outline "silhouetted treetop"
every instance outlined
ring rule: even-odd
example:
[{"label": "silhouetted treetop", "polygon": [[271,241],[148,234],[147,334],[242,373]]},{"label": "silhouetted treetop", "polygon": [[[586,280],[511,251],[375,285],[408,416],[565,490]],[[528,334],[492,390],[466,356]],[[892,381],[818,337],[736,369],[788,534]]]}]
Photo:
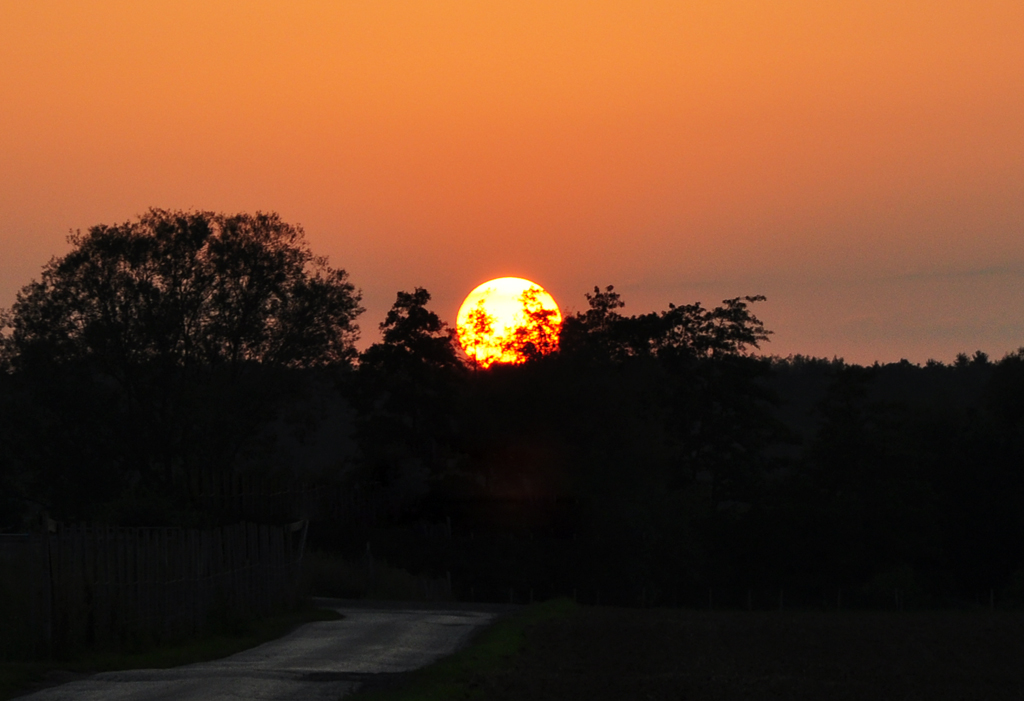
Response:
[{"label": "silhouetted treetop", "polygon": [[46,265],[40,278],[21,290],[7,320],[10,330],[8,350],[18,364],[88,358],[108,367],[154,362],[181,367],[257,362],[289,367],[309,367],[351,362],[355,355],[360,296],[343,270],[331,268],[325,258],[313,255],[299,226],[286,223],[275,213],[229,215],[203,211],[191,212],[151,209],[137,220],[115,225],[98,225],[68,237],[74,249]]},{"label": "silhouetted treetop", "polygon": [[425,308],[431,297],[426,289],[418,287],[412,293],[400,291],[393,306],[380,326],[383,337],[381,342],[372,345],[361,355],[361,364],[369,368],[391,373],[406,371],[417,365],[437,369],[451,369],[462,367],[457,353],[454,331],[433,312]]},{"label": "silhouetted treetop", "polygon": [[576,356],[588,356],[595,360],[616,358],[622,354],[622,348],[618,338],[623,318],[616,310],[625,306],[618,293],[614,292],[614,287],[610,285],[603,291],[595,285],[593,294],[585,292],[589,310],[564,317],[560,337],[560,347],[565,354]]},{"label": "silhouetted treetop", "polygon": [[666,311],[626,317],[618,312],[625,304],[610,285],[603,291],[595,286],[593,294],[586,293],[590,309],[566,318],[562,325],[561,350],[571,355],[584,355],[596,359],[620,361],[630,357],[658,357],[664,359],[681,357],[708,358],[745,355],[751,348],[759,348],[761,342],[769,340],[771,333],[750,310],[749,304],[765,300],[764,296],[747,296],[724,300],[721,306],[706,310],[700,303],[678,306],[671,303]]},{"label": "silhouetted treetop", "polygon": [[749,311],[749,304],[767,299],[764,295],[756,295],[723,300],[722,306],[709,310],[705,309],[698,303],[678,307],[672,304],[660,317],[663,324],[663,334],[657,346],[659,353],[669,349],[691,352],[699,356],[743,355],[751,348],[759,348],[759,342],[768,341],[772,332],[766,329],[761,321]]},{"label": "silhouetted treetop", "polygon": [[490,345],[494,330],[495,318],[487,312],[484,299],[479,299],[475,307],[469,313],[465,323],[458,330],[459,339],[467,352],[470,365],[476,369],[481,365],[478,357],[482,349]]},{"label": "silhouetted treetop", "polygon": [[517,359],[517,362],[533,362],[557,350],[558,343],[560,315],[556,309],[545,307],[540,297],[542,290],[536,286],[524,291],[519,299],[522,304],[523,323],[511,330],[506,338],[501,341],[501,352]]}]

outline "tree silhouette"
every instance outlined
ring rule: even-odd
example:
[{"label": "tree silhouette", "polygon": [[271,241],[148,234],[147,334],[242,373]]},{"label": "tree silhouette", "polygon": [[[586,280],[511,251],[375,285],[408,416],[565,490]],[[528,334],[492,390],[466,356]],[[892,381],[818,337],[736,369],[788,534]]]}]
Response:
[{"label": "tree silhouette", "polygon": [[354,358],[360,295],[348,281],[346,271],[330,268],[324,258],[313,256],[299,227],[284,223],[277,214],[233,215],[152,209],[135,221],[113,226],[99,225],[68,237],[74,250],[46,265],[41,278],[21,290],[6,322],[10,326],[9,352],[15,364],[88,359],[121,380],[131,365],[154,362],[180,367],[266,363],[288,367],[309,367],[350,362]]},{"label": "tree silhouette", "polygon": [[97,518],[103,505],[119,499],[153,523],[161,508],[195,510],[204,475],[229,475],[256,461],[272,436],[268,429],[282,397],[300,386],[286,377],[289,372],[319,368],[348,368],[354,356],[360,297],[343,270],[334,269],[310,251],[301,228],[283,222],[277,214],[232,214],[151,210],[134,221],[112,226],[99,225],[71,236],[72,251],[47,263],[40,279],[22,288],[12,309],[5,314],[4,354],[18,378],[23,410],[40,428],[19,438],[17,459],[34,466],[38,479],[37,500],[67,518]]},{"label": "tree silhouette", "polygon": [[442,370],[452,370],[461,366],[457,353],[455,334],[435,313],[425,308],[431,297],[429,292],[423,288],[418,287],[411,293],[402,291],[398,292],[396,301],[380,326],[383,336],[382,342],[371,345],[360,357],[361,364],[387,374],[411,373],[418,374],[425,369]]},{"label": "tree silhouette", "polygon": [[625,305],[612,285],[603,290],[595,286],[593,294],[587,293],[588,310],[566,318],[561,328],[561,347],[569,356],[584,357],[592,361],[621,361],[630,357],[658,357],[666,360],[674,358],[715,358],[744,355],[751,348],[759,348],[760,342],[767,341],[771,333],[749,309],[750,304],[765,300],[764,296],[748,296],[724,300],[721,306],[708,310],[699,303],[679,306],[670,303],[668,310],[636,316],[623,316],[616,311]]},{"label": "tree silhouette", "polygon": [[658,354],[681,351],[703,357],[719,357],[729,355],[742,355],[750,348],[760,348],[759,343],[768,340],[772,332],[767,330],[761,321],[749,311],[749,304],[766,300],[762,294],[724,300],[721,306],[708,311],[698,303],[680,306],[669,304],[669,309],[661,314],[660,319],[662,323],[661,336],[655,342]]},{"label": "tree silhouette", "polygon": [[556,309],[545,308],[540,297],[543,291],[537,287],[531,287],[523,292],[520,298],[523,308],[523,322],[509,331],[506,337],[500,340],[500,345],[503,355],[510,355],[520,362],[534,361],[557,350],[558,346],[559,325],[558,321],[559,315]]},{"label": "tree silhouette", "polygon": [[614,290],[614,286],[610,285],[603,291],[595,285],[593,294],[585,293],[589,308],[587,311],[568,316],[563,320],[560,337],[560,345],[563,352],[569,355],[579,357],[585,356],[592,360],[608,360],[621,355],[615,338],[621,325],[623,318],[616,310],[622,308],[625,304]]},{"label": "tree silhouette", "polygon": [[478,368],[483,364],[486,368],[485,361],[480,359],[482,349],[490,347],[493,343],[494,324],[495,318],[486,312],[485,299],[480,299],[475,307],[469,312],[466,322],[458,328],[458,336],[469,357],[471,363],[474,368]]},{"label": "tree silhouette", "polygon": [[374,481],[392,486],[401,499],[423,496],[427,476],[437,471],[449,444],[457,381],[466,371],[457,353],[454,333],[436,314],[426,308],[431,294],[419,286],[412,292],[399,292],[393,306],[380,326],[383,336],[382,341],[372,345],[361,355],[359,370],[359,401],[362,409],[359,424],[359,436],[369,475]]}]

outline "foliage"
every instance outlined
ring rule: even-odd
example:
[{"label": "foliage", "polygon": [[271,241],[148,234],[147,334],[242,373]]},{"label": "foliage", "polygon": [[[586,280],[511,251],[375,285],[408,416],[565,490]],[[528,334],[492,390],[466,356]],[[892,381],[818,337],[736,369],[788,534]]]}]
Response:
[{"label": "foliage", "polygon": [[475,368],[481,367],[482,362],[478,359],[482,352],[491,345],[495,319],[486,311],[485,300],[481,299],[469,313],[466,321],[458,330],[458,335],[462,344],[467,351],[470,364]]},{"label": "foliage", "polygon": [[[561,596],[584,586],[607,602],[632,605],[728,590],[786,590],[786,597],[875,605],[891,586],[910,607],[1017,595],[1024,564],[1024,349],[995,362],[980,352],[944,363],[854,366],[837,359],[769,358],[757,353],[772,334],[752,311],[760,296],[731,298],[710,309],[696,303],[630,316],[612,285],[586,294],[587,309],[556,324],[532,290],[521,297],[528,326],[505,339],[505,349],[526,362],[474,364],[472,348],[486,343],[496,322],[479,306],[461,337],[469,342],[469,364],[423,288],[399,292],[373,343],[350,369],[358,296],[343,274],[310,255],[297,230],[268,215],[230,217],[153,211],[135,223],[94,229],[75,238],[75,251],[48,264],[41,281],[27,286],[5,318],[0,385],[0,514],[5,528],[24,527],[42,516],[145,525],[217,517],[203,508],[202,490],[247,474],[297,481],[296,462],[282,446],[286,436],[347,435],[346,423],[356,423],[358,447],[346,446],[342,475],[341,440],[327,443],[334,460],[320,460],[314,480],[352,479],[354,493],[381,495],[380,506],[323,516],[323,529],[357,549],[345,554],[351,562],[382,531],[404,534],[374,548],[395,566],[436,578],[451,570],[457,595],[507,600],[509,588]],[[438,522],[450,524],[440,542],[422,535]]]},{"label": "foliage", "polygon": [[609,359],[620,361],[628,357],[691,358],[711,358],[742,355],[750,348],[759,348],[759,342],[767,341],[770,334],[761,321],[749,311],[749,304],[764,300],[764,296],[751,296],[723,300],[723,306],[708,310],[699,303],[680,306],[670,304],[668,310],[636,316],[626,317],[616,312],[625,305],[612,286],[607,286],[603,292],[597,287],[586,295],[590,309],[567,318],[563,324],[561,341],[564,353],[600,360]]},{"label": "foliage", "polygon": [[517,364],[535,361],[556,351],[558,347],[559,329],[561,318],[557,308],[546,307],[544,297],[548,296],[541,288],[534,286],[523,291],[518,299],[522,310],[514,317],[515,322],[498,334],[495,327],[496,318],[487,311],[485,299],[480,299],[458,329],[458,337],[467,354],[470,366],[476,368],[486,368],[495,363],[504,364]]},{"label": "foliage", "polygon": [[19,477],[20,500],[62,518],[152,525],[206,517],[199,496],[209,483],[222,484],[248,465],[259,465],[276,440],[272,429],[284,399],[307,386],[294,380],[297,372],[344,372],[354,358],[359,295],[344,273],[311,253],[300,228],[283,222],[276,214],[228,215],[205,212],[176,212],[152,209],[137,220],[111,226],[99,225],[70,237],[73,250],[45,265],[41,278],[22,289],[13,308],[5,316],[4,353],[11,370],[7,395],[0,404],[4,426],[13,434],[2,455]]},{"label": "foliage", "polygon": [[356,560],[345,559],[335,554],[313,550],[305,553],[303,560],[303,577],[308,581],[309,592],[321,597],[402,601],[451,601],[447,577],[430,578],[423,576],[413,576],[406,570],[388,565],[385,561],[375,559],[368,553]]},{"label": "foliage", "polygon": [[558,313],[556,309],[545,308],[540,297],[543,291],[535,286],[523,291],[520,299],[523,309],[523,323],[509,331],[508,337],[500,340],[499,344],[503,357],[508,356],[515,358],[517,362],[533,362],[556,351],[558,347]]},{"label": "foliage", "polygon": [[863,368],[836,359],[766,358],[753,353],[771,334],[750,309],[761,297],[736,297],[709,311],[696,303],[638,316],[624,315],[622,298],[611,286],[587,295],[589,309],[564,320],[558,350],[522,364],[504,364],[464,376],[438,436],[450,468],[435,472],[428,493],[403,512],[410,522],[451,517],[456,534],[440,554],[436,545],[383,550],[401,562],[422,562],[427,552],[451,569],[454,579],[500,600],[502,588],[558,595],[580,588],[601,592],[603,601],[632,604],[674,596],[705,603],[709,586],[732,605],[741,605],[747,591],[784,590],[790,603],[839,599],[846,606],[889,605],[895,587],[900,607],[942,606],[993,590],[996,602],[1024,565],[1024,518],[1018,506],[1024,492],[1019,403],[1022,353],[992,363],[982,354],[965,356],[952,365],[899,363]]},{"label": "foliage", "polygon": [[330,268],[325,259],[314,256],[304,241],[301,228],[283,222],[276,214],[226,215],[209,212],[176,212],[152,209],[136,221],[112,226],[102,225],[69,236],[73,251],[45,266],[40,280],[30,283],[18,295],[9,320],[14,363],[21,365],[88,359],[122,383],[128,383],[132,367],[149,362],[178,367],[233,365],[255,362],[291,367],[311,367],[352,361],[359,297],[344,271]]},{"label": "foliage", "polygon": [[360,357],[361,365],[374,372],[393,376],[410,374],[419,375],[431,371],[452,371],[460,367],[454,332],[435,314],[425,308],[431,296],[424,288],[417,287],[412,293],[400,291],[395,303],[380,326],[383,341],[371,345]]},{"label": "foliage", "polygon": [[364,458],[364,472],[377,482],[388,484],[396,491],[404,492],[402,499],[421,497],[426,491],[426,479],[440,470],[445,446],[449,442],[450,422],[457,400],[457,388],[465,370],[457,350],[455,333],[434,313],[426,308],[431,296],[424,288],[417,288],[411,293],[400,291],[393,306],[381,324],[382,340],[370,346],[360,357],[357,397],[361,411],[359,429]]}]

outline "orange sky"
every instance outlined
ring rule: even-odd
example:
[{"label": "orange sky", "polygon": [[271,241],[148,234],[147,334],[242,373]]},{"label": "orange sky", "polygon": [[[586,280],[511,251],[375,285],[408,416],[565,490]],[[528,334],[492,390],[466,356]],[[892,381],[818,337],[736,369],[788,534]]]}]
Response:
[{"label": "orange sky", "polygon": [[952,359],[955,353],[980,348],[998,357],[1024,342],[1024,3],[915,1],[583,2],[424,2],[377,0],[338,2],[11,2],[0,2],[0,306],[7,306],[50,256],[65,252],[67,230],[129,219],[151,206],[236,211],[272,210],[304,226],[315,250],[349,271],[365,295],[364,340],[371,341],[397,290],[427,286],[440,313],[452,323],[463,295],[489,277],[524,276],[547,287],[566,311],[580,308],[593,285],[616,284],[632,313],[747,294],[767,294],[759,314],[776,335],[766,351],[846,357],[849,361]]}]

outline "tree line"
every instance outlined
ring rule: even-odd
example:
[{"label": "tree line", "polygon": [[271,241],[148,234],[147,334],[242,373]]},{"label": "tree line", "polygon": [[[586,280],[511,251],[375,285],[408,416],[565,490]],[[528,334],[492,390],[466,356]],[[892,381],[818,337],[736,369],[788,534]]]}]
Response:
[{"label": "tree line", "polygon": [[[710,309],[695,303],[629,316],[615,287],[593,288],[583,310],[562,320],[557,347],[523,338],[523,362],[474,369],[423,288],[400,292],[382,323],[380,341],[356,352],[360,295],[345,273],[311,252],[301,230],[272,214],[240,215],[152,210],[137,220],[73,235],[71,253],[51,261],[3,315],[0,388],[0,522],[5,530],[26,529],[43,514],[61,520],[130,525],[209,525],[229,518],[209,509],[203,490],[243,474],[272,490],[283,485],[350,484],[398,505],[383,518],[360,524],[324,516],[309,532],[314,542],[355,555],[367,547],[414,572],[451,573],[461,595],[496,599],[511,588],[559,595],[584,589],[607,603],[694,601],[713,592],[790,592],[789,597],[870,602],[893,593],[921,606],[972,601],[985,593],[1007,603],[1024,597],[1024,350],[993,362],[981,353],[942,363],[857,366],[835,359],[770,357],[762,349],[771,333],[753,312],[762,296],[736,297]],[[429,535],[434,522],[450,524],[443,542]]]}]

